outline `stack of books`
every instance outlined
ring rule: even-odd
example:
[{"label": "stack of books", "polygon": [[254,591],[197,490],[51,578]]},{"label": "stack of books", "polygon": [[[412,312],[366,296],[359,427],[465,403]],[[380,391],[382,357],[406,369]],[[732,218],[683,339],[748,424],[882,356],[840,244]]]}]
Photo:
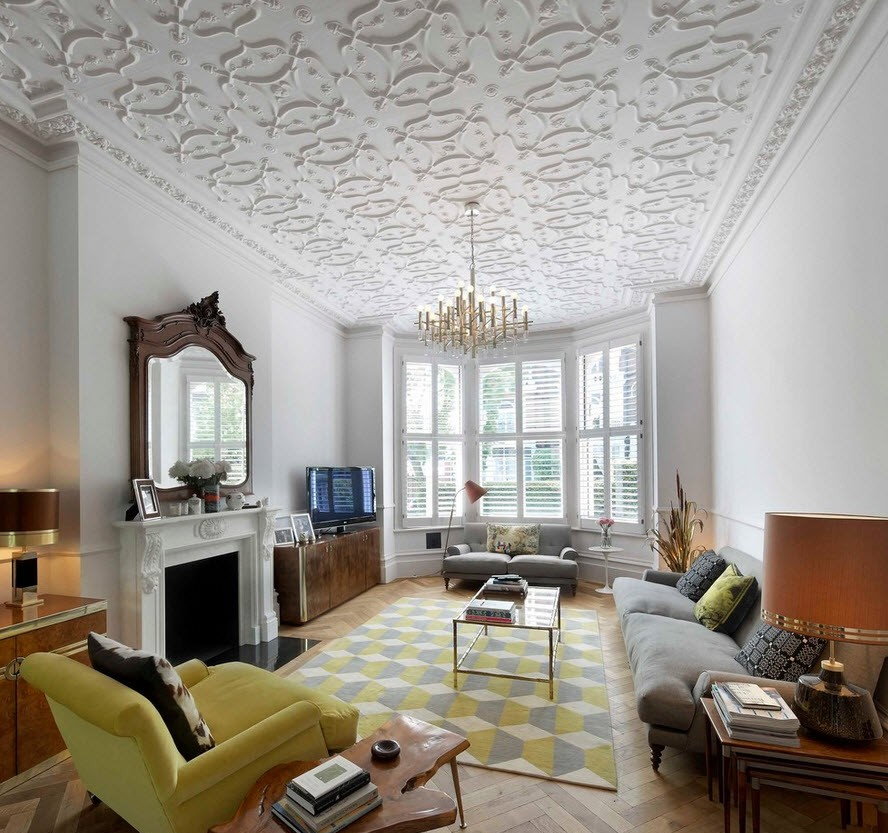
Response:
[{"label": "stack of books", "polygon": [[509,574],[507,575],[500,575],[491,577],[485,584],[482,589],[484,594],[493,596],[507,594],[515,594],[525,597],[528,590],[528,582],[515,574]]},{"label": "stack of books", "polygon": [[337,756],[288,782],[285,796],[272,806],[272,812],[287,828],[298,833],[335,833],[363,816],[381,804],[382,800],[377,789],[370,781],[369,773],[341,756]]},{"label": "stack of books", "polygon": [[724,723],[729,736],[734,739],[795,748],[800,745],[798,734],[800,723],[788,705],[774,688],[747,683],[717,683],[712,686],[713,701]]},{"label": "stack of books", "polygon": [[491,624],[514,624],[516,620],[516,603],[498,599],[476,599],[465,610],[465,621],[480,622]]}]

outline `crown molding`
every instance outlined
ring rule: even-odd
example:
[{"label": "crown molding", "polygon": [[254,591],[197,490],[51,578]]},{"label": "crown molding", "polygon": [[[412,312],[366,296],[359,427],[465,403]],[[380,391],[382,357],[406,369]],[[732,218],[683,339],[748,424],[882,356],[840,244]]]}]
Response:
[{"label": "crown molding", "polygon": [[704,286],[711,292],[714,274],[720,270],[728,252],[733,251],[733,244],[762,199],[769,181],[779,176],[789,156],[787,149],[809,121],[812,110],[822,91],[837,74],[845,48],[855,39],[848,37],[849,33],[862,27],[863,21],[876,3],[872,0],[836,0],[827,18],[819,27],[819,33],[808,57],[791,86],[782,97],[775,95],[776,100],[784,102],[777,113],[762,120],[769,126],[766,136],[757,144],[750,142],[750,147],[757,147],[750,163],[737,168],[745,173],[738,184],[736,178],[724,192],[732,197],[725,207],[718,207],[712,213],[713,219],[700,238],[700,243],[691,258],[683,278],[686,282]]}]

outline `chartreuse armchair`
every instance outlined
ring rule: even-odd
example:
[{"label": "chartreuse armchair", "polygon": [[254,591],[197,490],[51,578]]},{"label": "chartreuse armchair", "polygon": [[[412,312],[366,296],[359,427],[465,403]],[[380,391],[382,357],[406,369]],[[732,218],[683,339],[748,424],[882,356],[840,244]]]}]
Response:
[{"label": "chartreuse armchair", "polygon": [[26,681],[46,694],[54,717],[85,787],[141,833],[205,833],[210,826],[228,820],[259,776],[273,766],[289,761],[319,759],[355,743],[358,713],[355,708],[331,696],[320,694],[298,683],[243,663],[229,663],[209,668],[194,659],[178,667],[218,745],[188,762],[181,756],[157,710],[145,697],[94,669],[57,654],[35,653],[25,659],[21,672]]}]

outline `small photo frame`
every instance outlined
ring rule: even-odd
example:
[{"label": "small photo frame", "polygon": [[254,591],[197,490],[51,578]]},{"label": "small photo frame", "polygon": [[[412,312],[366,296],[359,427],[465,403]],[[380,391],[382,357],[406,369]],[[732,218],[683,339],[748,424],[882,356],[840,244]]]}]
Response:
[{"label": "small photo frame", "polygon": [[143,479],[136,478],[132,481],[136,504],[138,508],[140,515],[143,520],[160,519],[162,515],[160,502],[154,481],[149,478]]},{"label": "small photo frame", "polygon": [[309,542],[314,541],[316,537],[313,528],[310,515],[309,513],[298,513],[290,515],[291,524],[294,535],[297,542]]},{"label": "small photo frame", "polygon": [[289,517],[288,516],[275,518],[275,546],[294,546],[295,542],[293,530]]}]

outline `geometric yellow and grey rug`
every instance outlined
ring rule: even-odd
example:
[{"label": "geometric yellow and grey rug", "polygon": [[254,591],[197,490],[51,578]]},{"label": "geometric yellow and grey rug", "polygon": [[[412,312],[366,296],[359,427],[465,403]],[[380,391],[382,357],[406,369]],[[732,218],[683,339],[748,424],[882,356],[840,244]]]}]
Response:
[{"label": "geometric yellow and grey rug", "polygon": [[[597,616],[594,611],[562,610],[562,642],[558,649],[554,700],[548,699],[548,683],[461,674],[455,689],[452,671],[452,618],[465,602],[404,598],[344,637],[332,641],[327,648],[295,672],[311,685],[355,705],[361,712],[359,734],[366,737],[394,713],[408,714],[468,737],[472,745],[459,759],[466,764],[607,789],[616,789],[616,767]],[[490,636],[478,638],[465,666],[538,676],[546,675],[548,650],[547,632],[490,628]],[[461,650],[473,636],[471,627],[461,626]]]}]

